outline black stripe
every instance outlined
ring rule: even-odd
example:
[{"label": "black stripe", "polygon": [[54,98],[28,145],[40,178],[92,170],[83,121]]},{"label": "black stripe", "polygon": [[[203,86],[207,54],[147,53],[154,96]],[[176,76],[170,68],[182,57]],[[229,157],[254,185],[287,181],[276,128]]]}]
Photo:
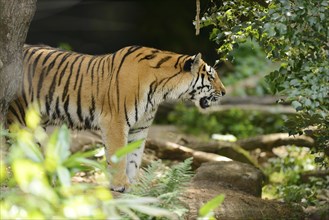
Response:
[{"label": "black stripe", "polygon": [[117,53],[113,53],[112,56],[111,63],[111,67],[110,72],[114,71],[113,70],[114,62],[116,54]]},{"label": "black stripe", "polygon": [[134,164],[136,169],[138,168],[138,166],[136,162],[135,161],[131,161],[128,163],[133,163]]},{"label": "black stripe", "polygon": [[204,80],[205,74],[202,73],[201,76],[201,85],[204,86]]},{"label": "black stripe", "polygon": [[87,74],[89,71],[89,67],[90,69],[91,64],[94,60],[95,58],[96,60],[96,56],[93,56],[89,61],[87,65],[87,72],[86,70]]},{"label": "black stripe", "polygon": [[192,87],[194,89],[198,80],[199,80],[200,75],[198,74],[196,79],[195,80],[195,81]]},{"label": "black stripe", "polygon": [[98,62],[97,71],[96,75],[97,79],[96,92],[97,97],[99,93],[99,81],[100,75],[99,71],[101,62],[101,59],[99,59]]},{"label": "black stripe", "polygon": [[124,106],[124,111],[127,125],[129,126],[127,127],[131,127],[131,125],[130,125],[128,116],[127,111],[126,103],[126,99],[125,97]]},{"label": "black stripe", "polygon": [[120,101],[120,94],[119,85],[120,87],[119,78],[119,73],[123,64],[123,63],[128,56],[139,49],[143,47],[140,46],[135,46],[137,47],[130,47],[126,53],[121,59],[121,61],[118,68],[116,75],[116,79],[117,95],[117,109],[119,113],[120,109],[120,103],[119,105]]},{"label": "black stripe", "polygon": [[77,61],[82,55],[78,55],[80,56],[77,56],[71,64],[70,69],[70,73],[67,80],[65,85],[64,88],[62,96],[62,101],[64,101],[64,100],[67,95],[70,82],[70,79],[73,73],[73,69],[74,65]]},{"label": "black stripe", "polygon": [[105,66],[106,60],[104,56],[103,60],[102,71],[102,79],[104,76],[105,70]]},{"label": "black stripe", "polygon": [[135,98],[135,122],[139,121],[138,120],[138,104],[136,96]]},{"label": "black stripe", "polygon": [[[26,57],[27,62],[30,62],[31,57],[33,56],[38,49],[36,48],[34,48],[30,53],[28,57]],[[25,58],[24,57],[24,59],[25,59]]]},{"label": "black stripe", "polygon": [[136,56],[136,58],[143,54],[142,51],[140,54],[139,52]]},{"label": "black stripe", "polygon": [[94,117],[95,107],[95,101],[94,96],[92,96],[91,105],[91,107],[89,109],[89,115],[91,123],[94,121]]},{"label": "black stripe", "polygon": [[[53,73],[51,85],[49,89],[48,94],[47,92],[49,98],[45,101],[49,101],[49,103],[50,107],[53,101],[54,92],[55,92],[57,78],[59,73],[59,69],[60,67],[63,63],[63,58],[68,54],[65,54],[62,58],[62,59],[59,66],[57,64],[57,67],[54,74]],[[68,63],[67,62],[63,69],[60,75],[58,86],[59,86],[62,78],[68,65]],[[63,54],[63,52],[59,52],[59,53],[55,58],[53,61],[55,64],[55,62],[59,56]],[[56,114],[53,111],[53,118],[55,118],[54,114]],[[48,71],[47,75],[49,73]],[[57,98],[58,100],[58,97]]]},{"label": "black stripe", "polygon": [[28,106],[28,103],[25,91],[24,92],[24,88],[23,86],[22,91],[23,89],[22,96],[25,106]]},{"label": "black stripe", "polygon": [[25,124],[24,121],[22,121],[15,109],[14,109],[12,105],[11,105],[8,110],[14,115],[19,123],[23,125]]},{"label": "black stripe", "polygon": [[182,57],[187,56],[185,55],[180,55],[177,59],[176,64],[175,62],[174,68],[177,68],[177,66],[179,62]]},{"label": "black stripe", "polygon": [[40,77],[38,81],[37,88],[37,99],[39,100],[42,87],[44,81],[45,75],[46,74],[45,67],[44,67],[41,72],[39,77]]},{"label": "black stripe", "polygon": [[70,127],[73,127],[73,122],[71,118],[71,116],[68,110],[69,109],[70,95],[68,95],[64,103],[64,109],[66,116],[67,119]]},{"label": "black stripe", "polygon": [[58,69],[61,67],[68,57],[69,58],[71,55],[72,57],[72,54],[67,52],[65,52],[65,54],[62,58],[58,65]]},{"label": "black stripe", "polygon": [[24,61],[27,57],[26,56],[29,51],[31,48],[27,48],[23,47],[25,48],[22,50],[24,50],[23,55],[23,56]]},{"label": "black stripe", "polygon": [[83,79],[83,75],[82,74],[79,87],[78,91],[77,102],[77,114],[80,122],[83,122],[83,119],[81,107],[81,91]]},{"label": "black stripe", "polygon": [[49,74],[51,70],[54,66],[59,56],[63,54],[62,53],[58,53],[57,55],[48,66],[47,72],[46,75],[48,75]]},{"label": "black stripe", "polygon": [[32,66],[33,64],[32,69],[32,77],[34,77],[35,73],[36,67],[40,58],[43,53],[42,51],[36,58],[33,63]]},{"label": "black stripe", "polygon": [[91,129],[91,123],[89,117],[86,117],[84,121],[84,129]]},{"label": "black stripe", "polygon": [[170,89],[170,90],[166,92],[163,96],[163,100],[167,100],[166,99],[169,94],[170,91],[171,93],[172,89]]},{"label": "black stripe", "polygon": [[152,68],[160,68],[161,65],[166,62],[172,58],[172,56],[167,56],[163,58],[157,63],[158,64],[154,67]]},{"label": "black stripe", "polygon": [[28,89],[29,87],[28,93],[33,97],[31,94],[32,94],[33,84],[32,68],[33,68],[31,63],[30,65],[29,63],[29,70],[27,74],[28,74]]},{"label": "black stripe", "polygon": [[[103,69],[104,71],[104,57],[100,57],[99,61],[100,59],[97,69],[98,76],[102,75],[102,79],[103,78],[104,72]],[[102,70],[103,72],[99,72]]]},{"label": "black stripe", "polygon": [[22,97],[26,107],[28,105],[25,89],[25,85],[24,87],[26,80],[26,76],[27,78],[28,70],[27,72],[24,68],[23,71],[23,77],[21,91]]},{"label": "black stripe", "polygon": [[45,56],[45,59],[43,60],[42,65],[44,65],[47,61],[54,53],[59,52],[55,50],[50,52]]},{"label": "black stripe", "polygon": [[161,52],[161,51],[157,49],[154,49],[150,51],[153,53],[157,53]]},{"label": "black stripe", "polygon": [[164,82],[164,84],[162,86],[163,89],[169,81],[179,75],[180,75],[181,72],[179,72],[177,73],[172,76],[165,78],[160,81],[159,80],[159,85],[163,84],[161,83]]},{"label": "black stripe", "polygon": [[[68,57],[72,56],[71,55],[70,53],[66,53],[62,58],[58,65],[57,69],[57,73],[59,71],[61,67],[64,63]],[[61,72],[59,79],[58,86],[61,84],[61,81],[64,75],[66,69],[69,63],[69,61],[68,61]]]},{"label": "black stripe", "polygon": [[52,78],[52,82],[49,89],[48,93],[47,93],[49,97],[49,104],[50,106],[53,100],[54,93],[56,86],[55,88],[56,84],[56,77],[57,79],[56,75]]},{"label": "black stripe", "polygon": [[149,128],[149,126],[147,126],[143,127],[133,128],[129,130],[129,134],[135,134],[141,132],[141,131]]},{"label": "black stripe", "polygon": [[[146,110],[147,112],[148,108],[149,105],[150,103],[153,108],[153,104],[152,101],[156,86],[155,83],[156,85],[156,81],[154,81],[150,84],[149,91],[147,96],[148,98],[147,97]],[[155,85],[154,88],[153,90],[153,85]]]},{"label": "black stripe", "polygon": [[98,61],[98,58],[94,63],[91,70],[91,80],[93,85],[94,77],[95,75],[97,77],[97,73],[95,74],[94,69]]},{"label": "black stripe", "polygon": [[153,59],[157,56],[154,52],[153,54],[151,54],[144,56],[144,57],[139,59],[138,62],[141,62],[143,60],[149,60]]},{"label": "black stripe", "polygon": [[76,90],[77,83],[80,75],[81,66],[83,61],[85,58],[84,56],[79,63],[78,68],[76,75],[75,83],[74,86],[74,90]]},{"label": "black stripe", "polygon": [[99,75],[101,63],[102,61],[102,59],[101,56],[98,60],[97,66],[98,64],[97,69],[97,75]]},{"label": "black stripe", "polygon": [[61,86],[60,85],[65,73],[68,66],[69,62],[67,62],[60,74],[58,84],[57,86]]},{"label": "black stripe", "polygon": [[110,73],[111,63],[111,55],[107,55],[106,64],[107,62],[107,75],[111,74]]},{"label": "black stripe", "polygon": [[25,117],[25,111],[23,107],[17,98],[15,101],[15,103],[19,111],[21,118],[21,119],[24,125]]},{"label": "black stripe", "polygon": [[57,96],[56,100],[55,109],[56,114],[59,118],[61,115],[61,113],[59,107],[59,97]]},{"label": "black stripe", "polygon": [[[185,94],[190,90],[190,87],[189,87],[177,97],[177,101],[178,100]],[[192,98],[192,97],[191,96],[191,98]],[[193,98],[194,98],[194,97],[193,96]]]},{"label": "black stripe", "polygon": [[50,106],[49,95],[46,95],[45,100],[46,111],[47,115],[50,115]]}]

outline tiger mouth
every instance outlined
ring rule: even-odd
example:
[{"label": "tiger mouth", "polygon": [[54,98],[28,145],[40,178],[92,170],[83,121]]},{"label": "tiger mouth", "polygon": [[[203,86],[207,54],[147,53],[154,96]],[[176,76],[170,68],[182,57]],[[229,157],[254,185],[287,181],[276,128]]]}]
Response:
[{"label": "tiger mouth", "polygon": [[209,97],[202,97],[199,102],[200,106],[202,109],[206,109],[206,108],[210,107],[212,101],[214,103],[218,101],[218,97],[216,96],[211,96]]},{"label": "tiger mouth", "polygon": [[210,105],[209,104],[208,97],[204,97],[200,99],[200,107],[204,109],[209,107]]}]

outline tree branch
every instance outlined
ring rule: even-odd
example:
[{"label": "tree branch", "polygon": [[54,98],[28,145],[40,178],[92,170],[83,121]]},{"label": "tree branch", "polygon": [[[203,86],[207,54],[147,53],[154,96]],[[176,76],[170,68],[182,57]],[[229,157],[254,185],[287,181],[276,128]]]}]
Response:
[{"label": "tree branch", "polygon": [[155,151],[157,157],[162,159],[179,160],[181,161],[191,157],[193,157],[193,167],[195,168],[200,167],[201,163],[213,161],[231,161],[231,159],[211,153],[208,153],[200,151],[196,151],[187,147],[171,142],[164,141],[152,139],[148,139],[146,142],[145,147],[151,149]]},{"label": "tree branch", "polygon": [[211,153],[222,154],[223,149],[235,148],[240,147],[246,150],[250,151],[259,148],[264,151],[270,151],[274,148],[286,145],[294,145],[302,147],[309,147],[309,148],[314,146],[314,140],[310,137],[304,135],[298,136],[290,136],[286,133],[278,133],[272,134],[262,135],[250,138],[243,139],[236,142],[218,141],[201,141],[193,139],[184,138],[184,145],[193,149]]}]

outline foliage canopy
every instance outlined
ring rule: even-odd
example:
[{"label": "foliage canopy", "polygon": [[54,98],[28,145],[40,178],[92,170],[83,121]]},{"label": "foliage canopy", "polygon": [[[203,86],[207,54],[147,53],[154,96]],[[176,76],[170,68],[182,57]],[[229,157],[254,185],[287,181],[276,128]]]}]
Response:
[{"label": "foliage canopy", "polygon": [[283,0],[271,0],[266,4],[258,4],[254,1],[240,0],[226,0],[222,1],[212,1],[212,5],[202,17],[201,27],[211,26],[210,39],[218,45],[217,51],[220,55],[221,60],[227,60],[231,51],[250,38],[258,42],[270,60],[280,62],[281,66],[279,70],[271,72],[266,78],[272,92],[284,94],[298,112],[297,119],[289,121],[287,125],[290,129],[290,134],[301,134],[307,128],[312,128],[312,134],[318,139],[318,150],[325,151],[329,156],[329,101],[328,97],[329,91],[329,28],[329,2],[325,0],[299,0],[295,1]]}]

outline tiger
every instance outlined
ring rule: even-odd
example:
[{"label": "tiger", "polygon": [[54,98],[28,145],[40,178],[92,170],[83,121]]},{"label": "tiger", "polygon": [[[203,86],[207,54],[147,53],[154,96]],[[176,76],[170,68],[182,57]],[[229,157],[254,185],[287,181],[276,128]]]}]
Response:
[{"label": "tiger", "polygon": [[[203,61],[200,53],[192,56],[141,46],[131,46],[125,47],[113,53],[102,55],[91,55],[74,52],[43,45],[24,45],[23,52],[23,79],[21,89],[16,97],[10,104],[7,119],[8,123],[18,122],[24,125],[25,110],[33,103],[37,103],[41,115],[47,124],[57,125],[66,123],[69,128],[76,129],[83,129],[100,130],[105,147],[105,155],[108,168],[116,171],[112,176],[110,183],[110,190],[124,192],[134,182],[141,163],[148,130],[152,123],[159,105],[166,101],[190,100],[202,111],[219,104],[220,98],[226,94],[225,88],[214,68]],[[117,163],[113,163],[110,158],[119,149],[130,143],[140,139],[144,140],[139,148],[130,153],[122,160]]]}]

